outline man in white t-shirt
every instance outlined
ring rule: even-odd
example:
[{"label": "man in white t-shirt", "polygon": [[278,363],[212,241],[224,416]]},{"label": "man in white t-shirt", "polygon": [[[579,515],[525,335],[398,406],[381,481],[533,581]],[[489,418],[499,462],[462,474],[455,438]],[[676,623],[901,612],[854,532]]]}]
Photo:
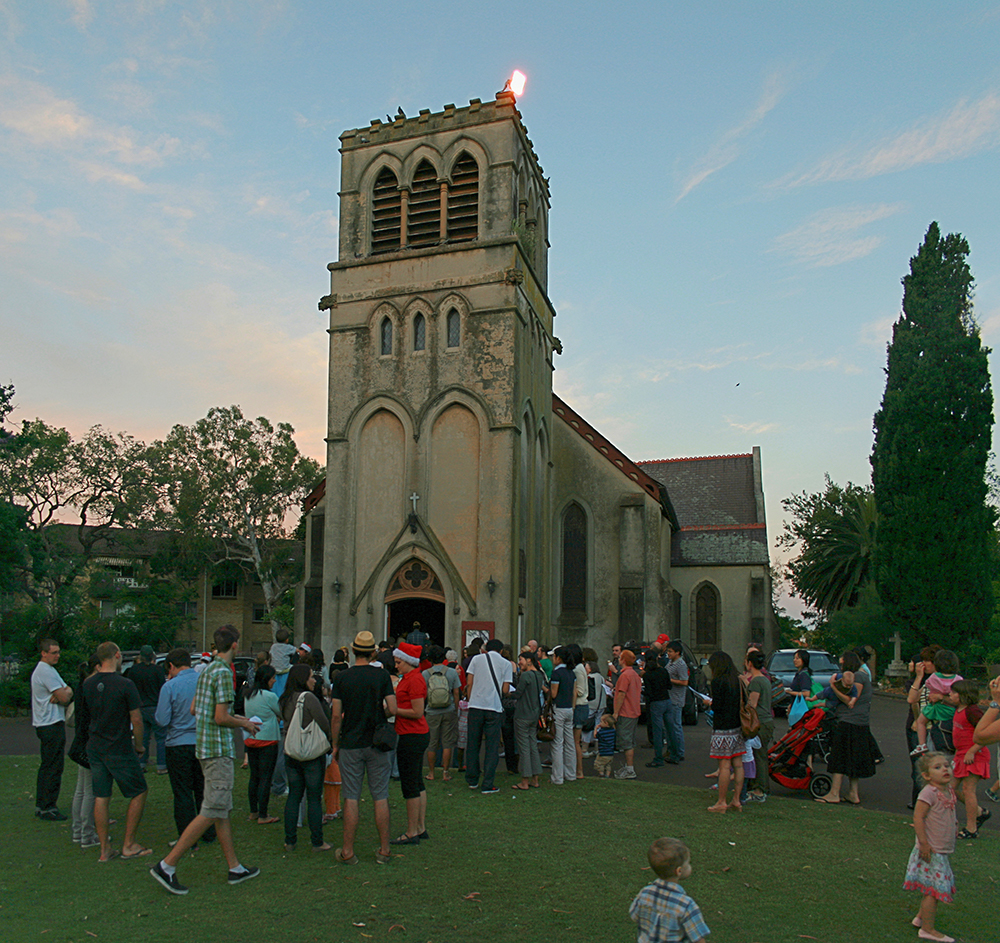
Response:
[{"label": "man in white t-shirt", "polygon": [[504,645],[498,640],[493,639],[486,643],[485,651],[473,657],[467,670],[466,695],[469,703],[466,760],[466,780],[470,789],[480,788],[480,748],[485,735],[485,751],[483,762],[481,792],[488,795],[500,792],[494,784],[495,773],[499,758],[499,746],[503,714],[502,697],[508,695],[513,679],[512,664],[500,654]]},{"label": "man in white t-shirt", "polygon": [[64,766],[65,744],[65,707],[73,697],[73,691],[62,679],[55,667],[60,657],[60,646],[54,639],[43,639],[40,643],[40,660],[31,677],[32,722],[40,743],[41,760],[36,782],[36,818],[47,821],[65,821],[67,816],[59,811],[57,806]]}]

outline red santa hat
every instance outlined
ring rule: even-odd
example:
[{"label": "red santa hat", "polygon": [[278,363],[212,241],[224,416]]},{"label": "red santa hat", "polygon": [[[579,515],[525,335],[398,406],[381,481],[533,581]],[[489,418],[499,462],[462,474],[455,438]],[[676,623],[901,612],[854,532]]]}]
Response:
[{"label": "red santa hat", "polygon": [[400,643],[393,653],[394,657],[411,665],[416,667],[420,664],[422,651],[421,646],[407,643]]}]

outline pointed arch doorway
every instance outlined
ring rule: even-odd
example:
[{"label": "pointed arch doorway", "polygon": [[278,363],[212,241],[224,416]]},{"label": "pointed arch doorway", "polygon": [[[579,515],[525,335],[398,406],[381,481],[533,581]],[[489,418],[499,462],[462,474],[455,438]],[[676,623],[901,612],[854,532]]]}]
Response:
[{"label": "pointed arch doorway", "polygon": [[445,646],[445,594],[441,583],[435,572],[426,564],[416,559],[411,559],[398,570],[389,583],[385,597],[387,621],[387,636],[391,639],[409,634],[415,622],[419,622],[422,630],[428,634],[433,644]]}]

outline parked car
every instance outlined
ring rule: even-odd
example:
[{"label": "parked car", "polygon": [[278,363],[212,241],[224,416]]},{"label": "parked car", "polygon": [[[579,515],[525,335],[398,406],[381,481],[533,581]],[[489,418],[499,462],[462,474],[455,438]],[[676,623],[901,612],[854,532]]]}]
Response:
[{"label": "parked car", "polygon": [[[138,661],[139,655],[139,650],[127,650],[122,652],[122,656],[121,673],[123,674],[127,671]],[[168,653],[160,653],[155,656],[155,663],[162,666],[166,660]]]},{"label": "parked car", "polygon": [[[785,688],[789,688],[797,672],[793,661],[795,653],[802,649],[788,648],[774,651],[768,656],[765,667],[771,677],[781,682],[782,693],[773,697],[772,708],[776,715],[786,715],[790,705],[790,696],[783,693]],[[832,675],[839,671],[839,664],[827,651],[808,649],[813,682],[827,687]]]}]

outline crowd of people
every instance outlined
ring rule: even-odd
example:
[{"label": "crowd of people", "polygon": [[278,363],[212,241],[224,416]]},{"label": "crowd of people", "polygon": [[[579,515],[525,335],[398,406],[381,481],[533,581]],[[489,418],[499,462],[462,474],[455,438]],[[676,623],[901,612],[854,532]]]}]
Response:
[{"label": "crowd of people", "polygon": [[[786,687],[767,674],[763,651],[751,645],[740,667],[722,650],[708,658],[709,690],[694,692],[682,644],[662,636],[649,646],[615,645],[603,669],[595,651],[572,643],[551,649],[532,640],[516,656],[500,640],[475,638],[462,655],[434,644],[416,623],[405,639],[378,644],[364,631],[327,666],[321,650],[291,643],[285,630],[258,660],[238,693],[233,668],[240,633],[230,625],[216,630],[212,658],[194,662],[186,649],[173,649],[160,666],[148,646],[125,675],[121,674],[122,653],[113,642],[102,643],[81,670],[75,691],[58,673],[59,644],[44,639],[32,681],[33,721],[40,744],[36,815],[42,821],[65,821],[57,804],[63,772],[66,710],[75,708],[75,735],[68,755],[79,767],[72,805],[72,838],[84,848],[100,848],[99,862],[152,855],[137,839],[148,789],[146,769],[170,776],[177,840],[149,872],[168,892],[187,894],[176,873],[183,856],[200,843],[217,842],[227,863],[229,884],[255,878],[260,869],[240,863],[233,841],[235,730],[243,733],[249,820],[261,826],[283,823],[285,851],[295,851],[300,826],[307,825],[312,849],[349,866],[360,862],[355,849],[361,792],[367,779],[379,841],[375,862],[387,863],[394,847],[428,841],[426,782],[462,773],[469,788],[487,796],[500,792],[495,775],[501,758],[518,778],[509,788],[523,792],[542,787],[545,768],[554,787],[583,778],[588,757],[597,776],[632,780],[644,699],[652,768],[686,761],[682,715],[688,698],[699,697],[710,712],[714,813],[741,811],[747,802],[765,802],[770,792],[768,752],[774,736],[774,701],[787,698],[790,725],[806,723],[809,711],[826,710],[831,789],[816,802],[860,805],[859,782],[873,775],[882,755],[869,727],[873,683],[865,650],[847,650],[825,688],[813,681],[808,650],[795,653],[796,678]],[[949,940],[935,928],[936,903],[950,900],[954,882],[946,860],[958,840],[975,839],[990,813],[978,803],[978,784],[986,781],[985,797],[1000,802],[1000,781],[990,785],[989,743],[1000,741],[1000,678],[991,681],[989,707],[979,684],[961,678],[955,654],[930,645],[913,664],[905,734],[914,766],[911,803],[917,840],[903,886],[921,892],[921,908],[913,921],[922,939]],[[674,879],[690,874],[690,852],[674,839],[660,839],[648,854],[658,880],[635,899],[631,915],[642,925],[660,906],[690,932],[708,933],[700,914]],[[109,811],[113,785],[128,799],[121,847],[111,845]],[[394,838],[390,830],[389,789],[398,780],[407,824]],[[324,825],[343,818],[342,841],[335,850],[324,838]],[[965,826],[954,829],[957,779]],[[282,816],[270,814],[274,795],[287,795]],[[239,693],[244,713],[234,713]]]}]

